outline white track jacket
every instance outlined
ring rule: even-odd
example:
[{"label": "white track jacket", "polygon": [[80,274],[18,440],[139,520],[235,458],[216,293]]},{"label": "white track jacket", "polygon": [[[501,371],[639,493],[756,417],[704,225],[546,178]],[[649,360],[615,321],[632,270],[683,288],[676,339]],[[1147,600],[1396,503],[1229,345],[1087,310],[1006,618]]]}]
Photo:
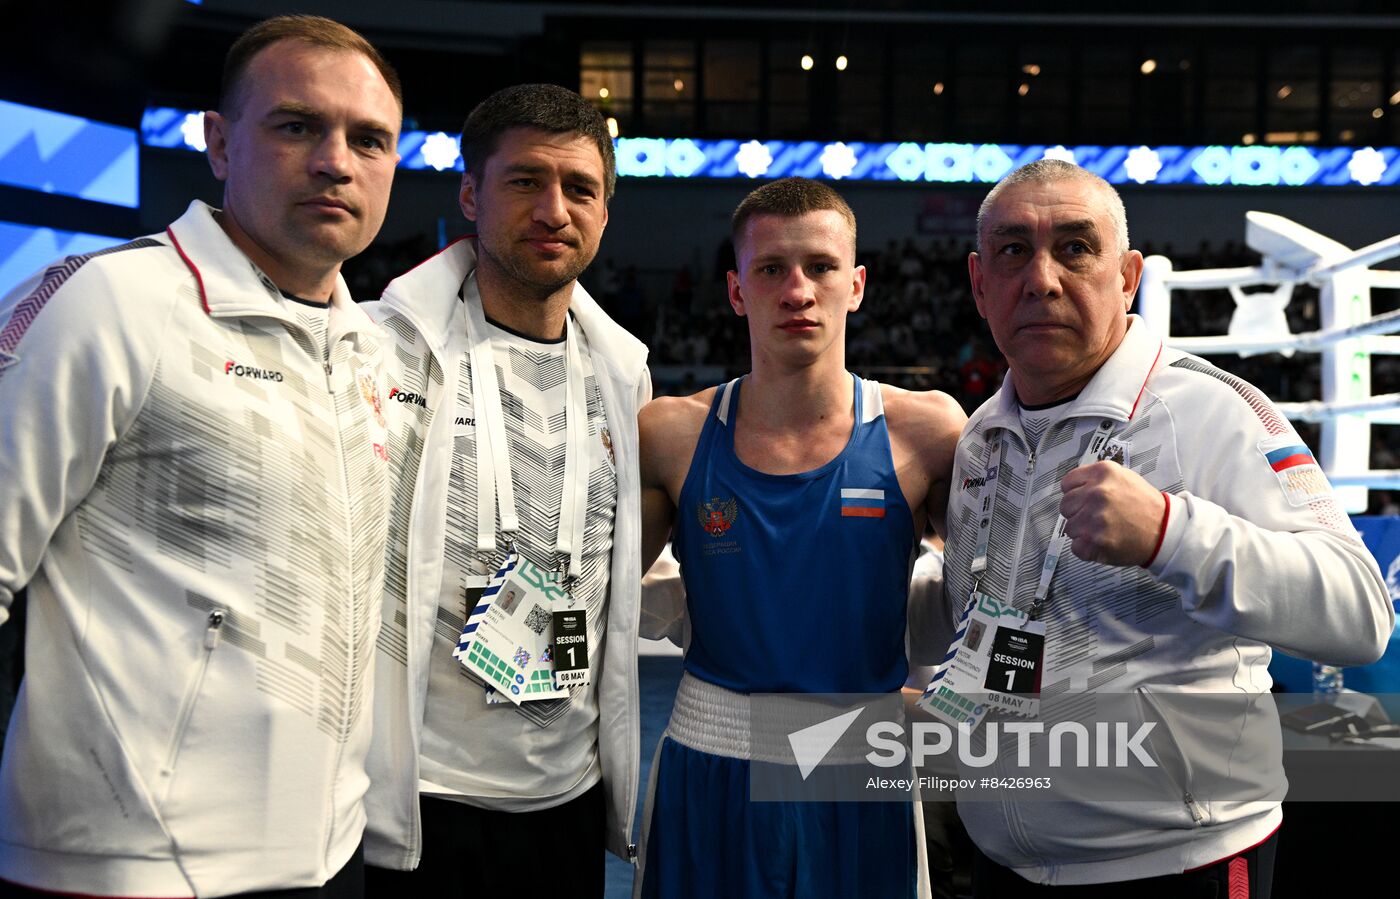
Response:
[{"label": "white track jacket", "polygon": [[0,303],[0,622],[18,588],[28,584],[27,667],[0,769],[0,878],[46,890],[92,895],[207,896],[323,884],[347,862],[362,838],[373,653],[379,618],[387,484],[380,332],[338,281],[329,317],[329,363],[283,307],[276,288],[225,235],[209,208],[197,202],[165,232],[49,267]]},{"label": "white track jacket", "polygon": [[[420,858],[419,759],[431,651],[442,573],[446,502],[453,451],[453,423],[460,358],[467,352],[465,312],[457,291],[476,264],[474,241],[463,238],[390,284],[380,302],[368,305],[370,313],[393,337],[389,369],[390,452],[393,456],[392,510],[375,694],[375,741],[370,764],[369,824],[366,834],[366,861],[376,866],[405,870],[416,867]],[[598,742],[606,802],[606,848],[628,861],[636,852],[630,842],[639,777],[639,704],[637,663],[641,535],[637,413],[652,393],[644,345],[611,320],[581,286],[575,287],[570,309],[586,335],[616,454],[617,502],[609,587],[607,632],[600,670],[594,673],[599,707]]]},{"label": "white track jacket", "polygon": [[[1183,871],[1228,857],[1266,838],[1280,820],[1279,796],[1284,786],[1278,717],[1272,706],[1250,700],[1269,692],[1271,645],[1301,657],[1345,665],[1378,659],[1394,627],[1394,612],[1378,567],[1336,502],[1317,464],[1293,451],[1302,440],[1259,390],[1195,357],[1168,348],[1134,315],[1124,341],[1075,400],[1057,408],[1037,447],[1027,447],[1011,378],[969,420],[957,449],[948,512],[944,614],[960,612],[969,593],[989,442],[1005,439],[982,591],[1028,608],[1060,507],[1060,479],[1075,466],[1100,421],[1112,420],[1128,466],[1171,497],[1162,545],[1147,569],[1086,563],[1065,547],[1049,592],[1042,700],[1094,693],[1123,694],[1166,720],[1148,739],[1161,760],[1162,801],[1108,801],[1079,798],[981,801],[974,793],[959,794],[959,811],[973,839],[989,856],[1035,882],[1073,884],[1136,879]],[[1015,752],[1002,752],[996,765],[975,774],[1012,776]],[[1116,771],[1099,769],[1087,774],[1101,784]],[[1240,714],[1211,718],[1223,708]]]}]

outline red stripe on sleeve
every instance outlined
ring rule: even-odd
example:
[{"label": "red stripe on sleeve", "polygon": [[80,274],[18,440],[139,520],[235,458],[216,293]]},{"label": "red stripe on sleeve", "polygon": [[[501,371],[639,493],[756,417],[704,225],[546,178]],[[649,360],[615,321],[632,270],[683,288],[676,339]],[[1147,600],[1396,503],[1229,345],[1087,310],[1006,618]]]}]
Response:
[{"label": "red stripe on sleeve", "polygon": [[1168,525],[1170,509],[1170,501],[1168,495],[1164,492],[1160,492],[1164,501],[1164,507],[1155,544],[1147,562],[1142,567],[1147,568],[1151,566],[1162,546]]}]

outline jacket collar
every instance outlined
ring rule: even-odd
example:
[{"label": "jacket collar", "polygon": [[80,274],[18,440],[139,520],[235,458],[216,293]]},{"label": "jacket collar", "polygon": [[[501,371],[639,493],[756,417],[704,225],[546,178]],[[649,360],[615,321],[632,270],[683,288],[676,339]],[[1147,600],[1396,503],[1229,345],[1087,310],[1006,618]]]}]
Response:
[{"label": "jacket collar", "polygon": [[[459,309],[458,293],[463,282],[476,266],[475,240],[469,235],[451,243],[440,252],[390,283],[381,298],[386,306],[403,314],[413,321],[434,353],[441,357],[454,328],[463,327],[457,320]],[[575,284],[569,307],[579,327],[583,329],[594,356],[608,360],[632,383],[640,381],[648,352],[647,347],[611,319],[580,284]]]},{"label": "jacket collar", "polygon": [[[231,240],[213,216],[217,210],[197,200],[192,202],[185,213],[167,228],[167,235],[180,257],[195,277],[205,311],[213,318],[258,316],[290,321],[282,302],[280,289]],[[336,336],[351,332],[366,332],[379,338],[385,334],[352,299],[343,278],[337,274],[330,305],[330,333]]]},{"label": "jacket collar", "polygon": [[[1122,422],[1130,421],[1137,409],[1148,380],[1160,357],[1163,346],[1162,341],[1138,315],[1128,315],[1128,330],[1116,350],[1098,370],[1076,398],[1065,406],[1058,418],[1081,417],[1109,418]],[[1014,386],[1012,373],[1008,371],[1001,387],[991,401],[992,408],[984,420],[984,428],[1010,428],[1019,430],[1020,412]]]}]

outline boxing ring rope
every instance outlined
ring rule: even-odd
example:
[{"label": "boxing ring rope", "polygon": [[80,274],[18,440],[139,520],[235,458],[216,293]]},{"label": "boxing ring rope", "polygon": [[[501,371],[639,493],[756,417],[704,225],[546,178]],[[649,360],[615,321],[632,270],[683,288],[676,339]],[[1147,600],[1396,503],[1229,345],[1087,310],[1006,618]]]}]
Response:
[{"label": "boxing ring rope", "polygon": [[[1280,412],[1292,420],[1320,423],[1322,435],[1318,458],[1348,514],[1366,511],[1368,489],[1400,489],[1400,470],[1370,469],[1369,453],[1371,424],[1400,424],[1400,394],[1371,394],[1370,355],[1400,353],[1399,325],[1400,310],[1372,316],[1371,288],[1400,288],[1400,271],[1373,270],[1368,266],[1400,256],[1400,235],[1354,250],[1278,215],[1253,211],[1246,213],[1246,244],[1264,257],[1260,266],[1174,272],[1170,258],[1155,256],[1147,258],[1137,300],[1142,317],[1169,345],[1194,354],[1239,354],[1319,352],[1322,358],[1321,401],[1276,404]],[[1236,304],[1227,336],[1182,337],[1170,335],[1172,290],[1228,289]],[[1295,285],[1310,284],[1320,289],[1321,329],[1312,332],[1290,333],[1285,310]],[[1274,289],[1246,293],[1243,288],[1263,286]]]}]

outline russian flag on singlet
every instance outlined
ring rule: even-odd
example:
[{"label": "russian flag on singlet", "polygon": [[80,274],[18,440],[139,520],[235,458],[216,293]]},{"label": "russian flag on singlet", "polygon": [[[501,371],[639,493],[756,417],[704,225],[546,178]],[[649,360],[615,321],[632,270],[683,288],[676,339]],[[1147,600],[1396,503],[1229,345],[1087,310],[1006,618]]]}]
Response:
[{"label": "russian flag on singlet", "polygon": [[883,489],[862,489],[842,488],[841,493],[841,516],[846,517],[856,517],[883,518],[885,514],[885,494]]}]

